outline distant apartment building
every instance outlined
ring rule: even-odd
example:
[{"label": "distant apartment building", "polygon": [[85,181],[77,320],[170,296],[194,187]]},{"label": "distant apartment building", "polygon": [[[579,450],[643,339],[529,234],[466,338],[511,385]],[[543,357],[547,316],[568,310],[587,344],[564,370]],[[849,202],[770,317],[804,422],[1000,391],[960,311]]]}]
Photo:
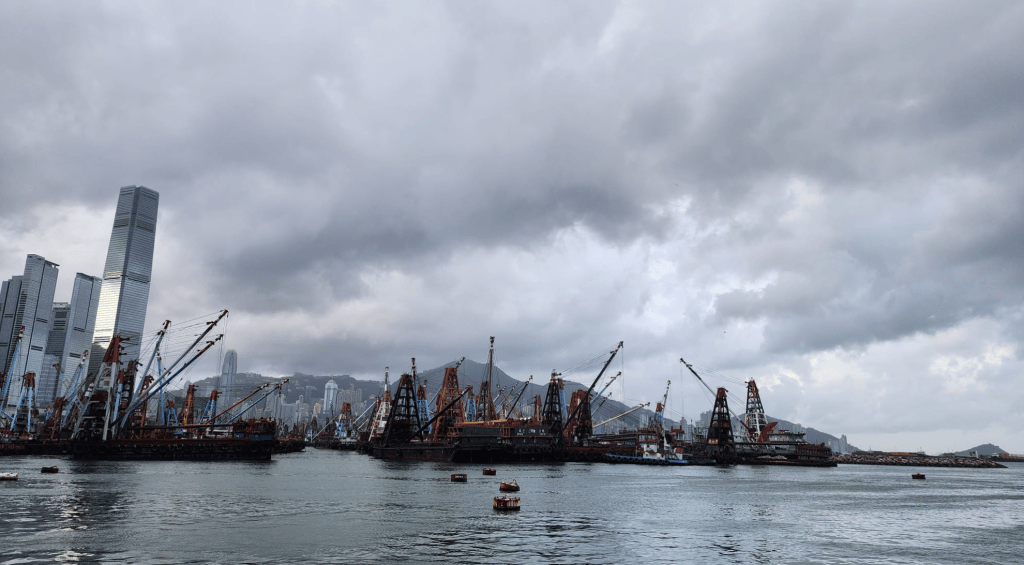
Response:
[{"label": "distant apartment building", "polygon": [[[103,280],[89,360],[89,373],[98,372],[111,338],[117,333],[128,340],[124,345],[123,363],[139,359],[150,289],[159,197],[157,192],[142,186],[127,186],[120,189],[103,275]],[[109,387],[109,380],[100,380],[99,387]]]},{"label": "distant apartment building", "polygon": [[337,401],[339,405],[343,403],[347,402],[355,406],[362,403],[362,389],[354,389],[354,385],[350,385],[350,389],[344,389],[339,391],[337,396],[338,400]]},{"label": "distant apartment building", "polygon": [[[3,400],[9,404],[15,404],[20,396],[23,376],[27,373],[39,374],[42,368],[46,344],[49,334],[54,296],[58,273],[58,265],[40,256],[31,254],[27,256],[24,274],[20,277],[14,277],[3,284],[4,304],[3,324],[0,328],[0,349],[3,353],[3,370],[11,380],[8,398]],[[18,357],[14,359],[16,341],[22,326],[24,331]],[[12,292],[16,286],[18,292]]]}]

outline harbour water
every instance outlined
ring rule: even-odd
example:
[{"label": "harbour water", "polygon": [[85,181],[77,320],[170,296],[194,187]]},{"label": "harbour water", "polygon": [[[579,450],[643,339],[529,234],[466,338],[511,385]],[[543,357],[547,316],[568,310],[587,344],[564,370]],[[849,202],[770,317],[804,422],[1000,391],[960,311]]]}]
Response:
[{"label": "harbour water", "polygon": [[[733,467],[654,467],[600,464],[497,465],[497,476],[483,476],[479,465],[385,462],[354,453],[309,449],[304,453],[277,455],[272,462],[81,462],[58,458],[0,457],[0,472],[19,472],[20,480],[0,483],[0,565],[65,561],[119,563],[903,563],[1018,563],[1024,553],[1024,464],[1011,464],[1005,469],[916,468],[842,465],[837,468]],[[500,481],[515,478],[521,487],[522,511],[500,514],[490,507]],[[451,483],[452,472],[468,473],[468,483]],[[41,466],[58,465],[59,474],[40,474]],[[927,473],[924,481],[909,478],[915,472]]]}]

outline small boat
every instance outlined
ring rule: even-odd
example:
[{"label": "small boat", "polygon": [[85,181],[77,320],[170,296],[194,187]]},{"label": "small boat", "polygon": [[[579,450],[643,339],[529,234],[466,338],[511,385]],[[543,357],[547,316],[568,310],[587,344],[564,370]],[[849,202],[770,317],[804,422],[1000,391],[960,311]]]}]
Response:
[{"label": "small boat", "polygon": [[49,466],[51,467],[42,467],[41,472],[43,473],[47,473],[54,474],[59,472],[59,471],[58,467],[54,466]]},{"label": "small boat", "polygon": [[507,495],[503,496],[498,496],[493,499],[493,509],[501,511],[516,511],[520,510],[520,497],[511,497]]},{"label": "small boat", "polygon": [[916,473],[911,475],[913,480],[914,479],[920,479],[922,480],[926,479],[925,474],[920,473]]},{"label": "small boat", "polygon": [[496,475],[496,469],[492,468],[484,468],[483,471],[483,475],[492,475],[490,476]]},{"label": "small boat", "polygon": [[463,473],[452,473],[451,476],[451,482],[467,482],[468,478],[467,479],[467,474]]},{"label": "small boat", "polygon": [[9,481],[17,480],[18,478],[18,474],[16,473],[0,473],[0,481],[8,480]]},{"label": "small boat", "polygon": [[517,492],[521,489],[514,479],[509,482],[501,482],[499,488],[500,491],[505,492]]}]

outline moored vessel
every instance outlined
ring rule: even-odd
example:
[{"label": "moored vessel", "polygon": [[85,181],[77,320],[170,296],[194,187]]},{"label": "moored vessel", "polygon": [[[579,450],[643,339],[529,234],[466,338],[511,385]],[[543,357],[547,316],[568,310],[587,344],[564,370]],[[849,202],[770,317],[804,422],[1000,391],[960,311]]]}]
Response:
[{"label": "moored vessel", "polygon": [[493,509],[500,511],[516,511],[520,510],[520,497],[502,496],[498,496],[493,498]]}]

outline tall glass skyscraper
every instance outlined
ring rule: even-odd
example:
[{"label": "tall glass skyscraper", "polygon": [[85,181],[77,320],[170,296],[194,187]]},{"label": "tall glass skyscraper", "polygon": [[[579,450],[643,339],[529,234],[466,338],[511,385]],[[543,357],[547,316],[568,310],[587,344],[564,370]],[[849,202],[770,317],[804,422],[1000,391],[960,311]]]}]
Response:
[{"label": "tall glass skyscraper", "polygon": [[226,351],[223,361],[221,374],[217,389],[220,393],[218,402],[224,407],[229,407],[232,401],[235,376],[237,372],[237,353],[234,349]]},{"label": "tall glass skyscraper", "polygon": [[[12,380],[7,404],[16,403],[21,391],[22,377],[29,372],[40,374],[45,348],[50,328],[53,299],[58,275],[58,265],[40,256],[31,254],[27,256],[24,275],[20,279],[20,288],[16,295],[11,291],[18,277],[13,278],[4,285],[7,289],[4,307],[3,329],[11,328],[11,335],[0,335],[0,340],[7,344],[3,362],[3,369]],[[25,330],[17,360],[13,359],[17,335],[23,325]],[[8,313],[14,314],[11,318],[6,317]]]},{"label": "tall glass skyscraper", "polygon": [[55,397],[59,374],[56,365],[61,363],[63,354],[66,347],[67,325],[71,307],[69,303],[63,302],[54,302],[52,308],[50,329],[46,345],[41,369],[36,379],[35,401],[37,406],[50,406]]},{"label": "tall glass skyscraper", "polygon": [[[159,197],[157,192],[142,186],[125,186],[120,191],[104,271],[89,360],[89,371],[91,375],[98,371],[111,338],[117,333],[129,339],[124,345],[122,364],[139,357],[148,302],[155,238]],[[107,382],[100,382],[99,386],[109,386]]]},{"label": "tall glass skyscraper", "polygon": [[[19,275],[1,283],[0,292],[0,372],[7,372],[9,362],[10,362],[20,326],[16,328],[14,324],[18,305],[23,277]],[[0,404],[6,399],[0,398]]]},{"label": "tall glass skyscraper", "polygon": [[[46,347],[42,369],[37,381],[36,394],[38,406],[49,406],[57,396],[63,396],[65,388],[69,386],[84,352],[90,348],[92,339],[102,283],[102,279],[77,272],[70,303],[54,303],[51,328]],[[63,377],[59,380],[57,369],[53,366],[59,364]]]},{"label": "tall glass skyscraper", "polygon": [[335,416],[338,411],[338,407],[336,405],[336,401],[339,388],[336,382],[332,379],[325,384],[325,393],[321,411],[326,414],[332,417]]}]

